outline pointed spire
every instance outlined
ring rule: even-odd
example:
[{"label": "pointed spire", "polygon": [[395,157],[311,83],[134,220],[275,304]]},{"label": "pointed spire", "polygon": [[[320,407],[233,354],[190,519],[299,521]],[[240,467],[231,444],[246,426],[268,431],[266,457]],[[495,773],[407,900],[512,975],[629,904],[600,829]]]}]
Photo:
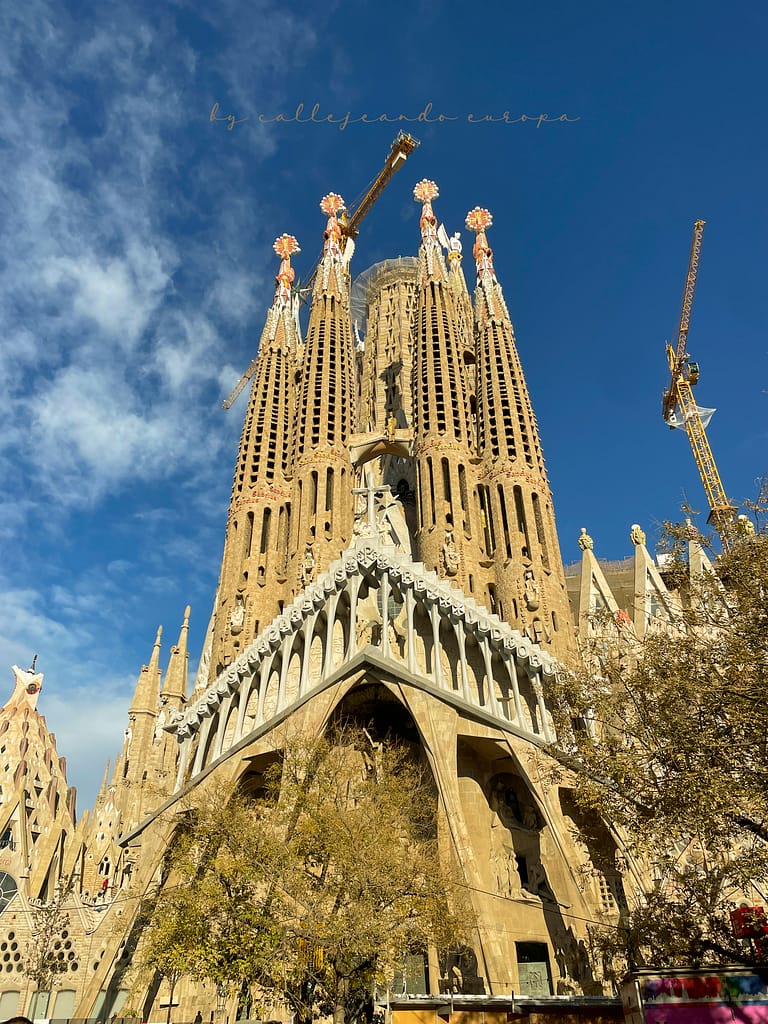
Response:
[{"label": "pointed spire", "polygon": [[142,666],[137,683],[132,703],[129,712],[129,716],[138,712],[146,712],[155,713],[159,694],[160,670],[159,664],[162,633],[163,628],[161,624],[158,628],[149,665]]},{"label": "pointed spire", "polygon": [[106,763],[105,770],[100,788],[98,792],[94,806],[97,807],[101,806],[105,800],[109,784],[109,776],[111,763],[109,758]]},{"label": "pointed spire", "polygon": [[159,663],[163,626],[159,625],[156,633],[156,637],[153,646],[153,650],[148,668],[149,672],[157,672],[159,668]]},{"label": "pointed spire", "polygon": [[298,297],[292,290],[292,285],[295,278],[295,271],[291,264],[291,256],[301,251],[295,236],[285,233],[274,240],[273,250],[281,259],[275,282],[276,287],[272,306],[268,312],[265,326],[259,346],[259,357],[274,349],[294,349],[300,341],[298,314]]},{"label": "pointed spire", "polygon": [[318,270],[314,293],[313,301],[320,295],[328,292],[331,287],[331,274],[335,278],[335,289],[340,298],[348,300],[348,266],[355,244],[348,238],[345,244],[342,226],[337,215],[346,208],[342,196],[332,192],[324,196],[320,203],[320,208],[327,218],[326,227],[323,238],[323,254]]},{"label": "pointed spire", "polygon": [[492,226],[493,220],[491,213],[486,208],[476,207],[467,214],[465,223],[467,228],[475,232],[476,238],[473,253],[476,264],[477,281],[475,311],[477,324],[481,328],[488,320],[500,319],[509,321],[511,327],[511,320],[493,264],[493,253],[487,239],[486,230]]},{"label": "pointed spire", "polygon": [[425,260],[426,276],[428,280],[436,276],[445,277],[445,273],[438,233],[437,221],[432,208],[432,200],[439,197],[439,189],[436,183],[429,179],[422,179],[414,188],[413,193],[415,201],[422,203],[422,210],[420,218],[421,242],[421,251]]},{"label": "pointed spire", "polygon": [[476,207],[467,214],[465,223],[468,229],[474,231],[476,235],[476,241],[473,249],[477,270],[477,279],[479,284],[485,277],[489,277],[495,283],[496,279],[492,258],[492,251],[488,243],[485,231],[492,226],[492,214],[485,208]]},{"label": "pointed spire", "polygon": [[282,258],[276,278],[276,288],[273,305],[277,307],[291,306],[291,286],[295,277],[295,272],[291,265],[291,256],[301,251],[295,236],[284,233],[276,239],[273,245],[273,251]]},{"label": "pointed spire", "polygon": [[178,705],[186,699],[187,687],[188,646],[189,619],[191,610],[187,605],[179,637],[178,645],[172,648],[170,659],[161,694],[161,703],[167,703],[172,702]]}]

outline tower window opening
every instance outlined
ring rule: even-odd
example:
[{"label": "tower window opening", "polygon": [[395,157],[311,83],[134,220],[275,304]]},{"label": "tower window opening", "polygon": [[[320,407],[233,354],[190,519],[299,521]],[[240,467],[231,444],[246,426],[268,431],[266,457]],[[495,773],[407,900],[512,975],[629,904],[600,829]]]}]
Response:
[{"label": "tower window opening", "polygon": [[277,538],[278,556],[278,571],[282,570],[283,564],[283,554],[285,547],[286,523],[286,506],[280,506],[278,513]]},{"label": "tower window opening", "polygon": [[435,525],[436,520],[435,505],[435,493],[432,460],[429,456],[427,460],[428,478],[429,482],[430,510],[430,514],[429,518],[431,525]]},{"label": "tower window opening", "polygon": [[524,544],[521,549],[523,557],[530,558],[530,542],[524,505],[522,491],[520,486],[515,486],[513,490],[518,532],[524,536]]},{"label": "tower window opening", "polygon": [[445,513],[449,522],[453,523],[452,491],[451,486],[449,461],[446,457],[441,460],[443,489],[443,493],[445,508]]},{"label": "tower window opening", "polygon": [[469,497],[467,493],[467,472],[464,466],[459,466],[459,497],[464,515],[464,531],[468,538],[472,536],[472,528],[469,511]]},{"label": "tower window opening", "polygon": [[326,472],[325,501],[325,511],[331,511],[333,507],[333,469],[329,467]]},{"label": "tower window opening", "polygon": [[295,550],[298,546],[300,539],[301,516],[302,512],[303,483],[300,479],[298,482],[298,498],[296,522],[296,529],[294,543],[294,548]]},{"label": "tower window opening", "polygon": [[310,475],[310,514],[314,517],[317,511],[318,489],[318,475],[317,471],[313,470]]},{"label": "tower window opening", "polygon": [[489,555],[495,551],[496,545],[495,534],[492,514],[489,490],[487,486],[479,485],[478,490],[480,499],[481,511],[481,515],[484,529],[486,550]]},{"label": "tower window opening", "polygon": [[510,559],[512,555],[512,550],[510,534],[508,523],[504,491],[503,487],[500,483],[498,486],[498,496],[500,508],[506,555]]},{"label": "tower window opening", "polygon": [[542,560],[545,568],[550,568],[548,551],[541,507],[539,496],[535,492],[532,496],[532,501],[537,538],[541,550]]},{"label": "tower window opening", "polygon": [[478,488],[474,493],[477,514],[480,525],[480,546],[483,554],[488,554],[487,548],[486,525],[486,518]]},{"label": "tower window opening", "polygon": [[269,544],[271,520],[271,509],[265,507],[263,514],[261,535],[260,548],[260,554],[265,555],[269,549]]},{"label": "tower window opening", "polygon": [[425,521],[423,504],[422,468],[420,462],[417,466],[416,480],[417,488],[417,504],[419,520],[419,529],[423,529]]},{"label": "tower window opening", "polygon": [[494,584],[488,584],[489,607],[491,612],[495,614],[497,611],[498,605],[496,592],[496,588]]}]

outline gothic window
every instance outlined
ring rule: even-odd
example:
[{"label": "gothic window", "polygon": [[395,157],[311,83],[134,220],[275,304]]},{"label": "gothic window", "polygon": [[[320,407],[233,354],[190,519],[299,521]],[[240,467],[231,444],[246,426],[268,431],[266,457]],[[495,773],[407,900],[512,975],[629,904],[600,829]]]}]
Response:
[{"label": "gothic window", "polygon": [[9,874],[5,872],[0,872],[0,914],[10,904],[17,892],[17,884],[14,878]]}]

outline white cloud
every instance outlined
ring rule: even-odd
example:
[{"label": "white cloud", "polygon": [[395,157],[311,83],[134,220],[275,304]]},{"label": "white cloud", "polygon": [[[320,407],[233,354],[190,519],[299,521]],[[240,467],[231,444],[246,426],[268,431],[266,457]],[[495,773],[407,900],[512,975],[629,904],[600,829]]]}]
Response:
[{"label": "white cloud", "polygon": [[[271,295],[273,216],[261,216],[260,203],[282,213],[286,197],[253,186],[261,162],[275,150],[274,135],[255,127],[242,146],[207,123],[212,100],[240,105],[244,116],[277,101],[289,75],[318,44],[317,32],[294,13],[260,0],[246,14],[231,0],[215,12],[218,52],[201,54],[177,29],[178,9],[108,1],[82,20],[48,0],[0,8],[0,136],[12,152],[0,183],[0,318],[5,326],[0,354],[0,397],[4,412],[0,467],[6,487],[0,507],[0,537],[10,542],[0,578],[0,666],[27,663],[36,652],[47,680],[39,706],[70,764],[69,780],[90,792],[101,780],[104,758],[117,753],[136,676],[152,645],[146,618],[162,606],[165,622],[180,624],[184,601],[177,600],[181,585],[197,602],[196,621],[209,615],[241,416],[218,407],[252,357]],[[203,22],[211,14],[184,7]]]}]

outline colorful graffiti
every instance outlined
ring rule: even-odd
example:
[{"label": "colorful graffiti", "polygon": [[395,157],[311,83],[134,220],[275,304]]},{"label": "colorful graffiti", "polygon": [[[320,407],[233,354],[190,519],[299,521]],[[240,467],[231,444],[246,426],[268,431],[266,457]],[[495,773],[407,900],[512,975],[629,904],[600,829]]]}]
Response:
[{"label": "colorful graffiti", "polygon": [[731,1024],[736,1021],[746,1024],[765,1024],[768,1019],[768,972],[724,972],[719,973],[682,975],[650,976],[639,979],[639,985],[644,1007],[646,1024]]}]

